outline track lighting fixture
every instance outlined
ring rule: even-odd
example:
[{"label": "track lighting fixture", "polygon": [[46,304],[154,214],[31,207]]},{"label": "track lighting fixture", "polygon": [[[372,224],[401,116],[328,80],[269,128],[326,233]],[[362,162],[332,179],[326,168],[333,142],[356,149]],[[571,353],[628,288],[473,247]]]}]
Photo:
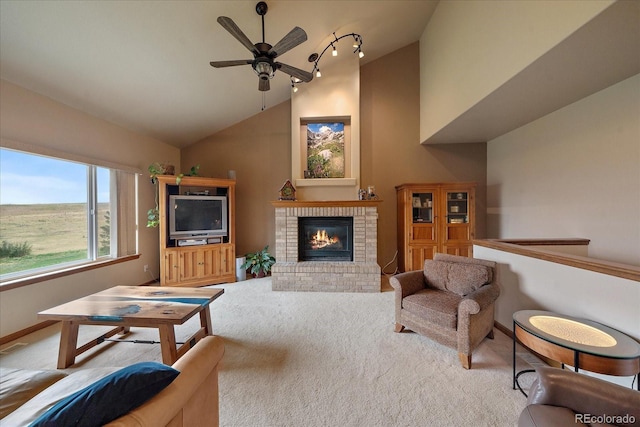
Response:
[{"label": "track lighting fixture", "polygon": [[[312,53],[308,58],[308,62],[313,63],[312,75],[315,74],[315,77],[320,78],[322,75],[319,66],[320,59],[329,48],[332,48],[332,56],[337,56],[338,54],[336,44],[342,39],[346,37],[353,37],[353,43],[354,53],[357,53],[359,58],[363,58],[364,54],[362,50],[362,45],[363,41],[361,35],[354,33],[347,34],[339,37],[334,32],[333,35],[334,39],[324,48],[320,54],[316,53]],[[293,77],[292,76],[291,81],[292,90],[294,93],[298,91],[296,84],[302,81]]]},{"label": "track lighting fixture", "polygon": [[298,87],[295,85],[301,82],[303,81],[293,76],[290,78],[291,82],[292,92],[295,93],[298,91]]},{"label": "track lighting fixture", "polygon": [[330,48],[332,48],[332,56],[337,56],[338,54],[336,44],[342,39],[346,37],[353,37],[353,42],[352,46],[355,48],[354,53],[358,54],[359,58],[363,58],[364,54],[362,50],[362,45],[363,41],[361,35],[354,33],[347,34],[339,37],[334,32],[333,34],[334,38],[322,51],[320,54],[316,53],[312,53],[308,58],[308,62],[314,63],[312,73],[316,72],[315,73],[315,77],[321,77],[321,71],[320,73],[319,63],[322,57],[326,51]]}]

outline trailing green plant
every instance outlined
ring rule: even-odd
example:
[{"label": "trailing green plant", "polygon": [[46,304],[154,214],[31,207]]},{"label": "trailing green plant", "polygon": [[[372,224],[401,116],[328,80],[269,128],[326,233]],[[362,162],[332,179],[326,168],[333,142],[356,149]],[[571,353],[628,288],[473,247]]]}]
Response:
[{"label": "trailing green plant", "polygon": [[[157,177],[159,175],[174,175],[175,171],[174,167],[175,166],[157,162],[153,162],[148,168],[150,174],[151,182],[156,185],[155,202],[155,207],[148,210],[147,213],[147,228],[154,228],[159,226],[160,217],[158,195],[159,194],[157,186],[158,182]],[[181,173],[176,176],[176,185],[179,185],[184,176],[197,176],[200,166],[200,164],[190,167],[190,172],[186,175]]]},{"label": "trailing green plant", "polygon": [[2,245],[0,247],[0,258],[17,258],[26,256],[30,255],[32,251],[32,247],[29,243],[25,242],[17,244],[5,241],[2,241]]},{"label": "trailing green plant", "polygon": [[148,166],[148,170],[150,174],[151,182],[155,185],[157,182],[157,175],[174,175],[175,171],[175,166],[165,163],[155,162]]},{"label": "trailing green plant", "polygon": [[181,181],[184,176],[197,176],[199,171],[200,165],[198,164],[199,165],[192,166],[190,169],[189,175],[188,173],[187,175],[180,173],[176,178],[176,184],[179,185]]},{"label": "trailing green plant", "polygon": [[241,268],[249,271],[252,275],[260,277],[266,275],[270,272],[273,265],[275,264],[276,260],[268,251],[269,246],[267,245],[260,251],[253,253],[248,253],[245,255],[246,259]]},{"label": "trailing green plant", "polygon": [[159,226],[159,209],[157,206],[154,208],[152,208],[147,211],[147,227],[150,228],[154,228]]}]

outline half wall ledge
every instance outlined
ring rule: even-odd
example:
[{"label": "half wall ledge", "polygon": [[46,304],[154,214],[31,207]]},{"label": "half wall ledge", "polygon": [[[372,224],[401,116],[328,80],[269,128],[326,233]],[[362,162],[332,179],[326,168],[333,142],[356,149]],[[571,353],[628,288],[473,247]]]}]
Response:
[{"label": "half wall ledge", "polygon": [[601,260],[584,256],[568,254],[546,249],[542,249],[536,248],[542,246],[589,246],[589,239],[569,238],[553,239],[549,239],[495,239],[473,240],[474,245],[539,259],[617,277],[640,282],[640,267],[632,265]]}]

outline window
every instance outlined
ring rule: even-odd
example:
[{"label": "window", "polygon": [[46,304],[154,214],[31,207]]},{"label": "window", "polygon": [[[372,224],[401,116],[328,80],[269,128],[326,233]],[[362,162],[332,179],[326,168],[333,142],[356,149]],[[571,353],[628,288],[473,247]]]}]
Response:
[{"label": "window", "polygon": [[0,280],[55,270],[135,253],[137,243],[135,213],[135,196],[136,178],[135,174],[101,166],[0,148]]}]

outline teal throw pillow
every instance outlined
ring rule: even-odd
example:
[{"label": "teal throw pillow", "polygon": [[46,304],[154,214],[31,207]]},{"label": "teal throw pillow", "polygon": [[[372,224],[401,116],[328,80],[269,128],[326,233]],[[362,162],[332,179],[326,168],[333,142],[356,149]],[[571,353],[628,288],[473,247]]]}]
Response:
[{"label": "teal throw pillow", "polygon": [[62,426],[93,427],[101,426],[122,416],[139,406],[168,386],[178,376],[180,372],[169,366],[155,362],[141,362],[119,370],[72,394],[60,401],[32,423],[30,427],[58,427]]}]

